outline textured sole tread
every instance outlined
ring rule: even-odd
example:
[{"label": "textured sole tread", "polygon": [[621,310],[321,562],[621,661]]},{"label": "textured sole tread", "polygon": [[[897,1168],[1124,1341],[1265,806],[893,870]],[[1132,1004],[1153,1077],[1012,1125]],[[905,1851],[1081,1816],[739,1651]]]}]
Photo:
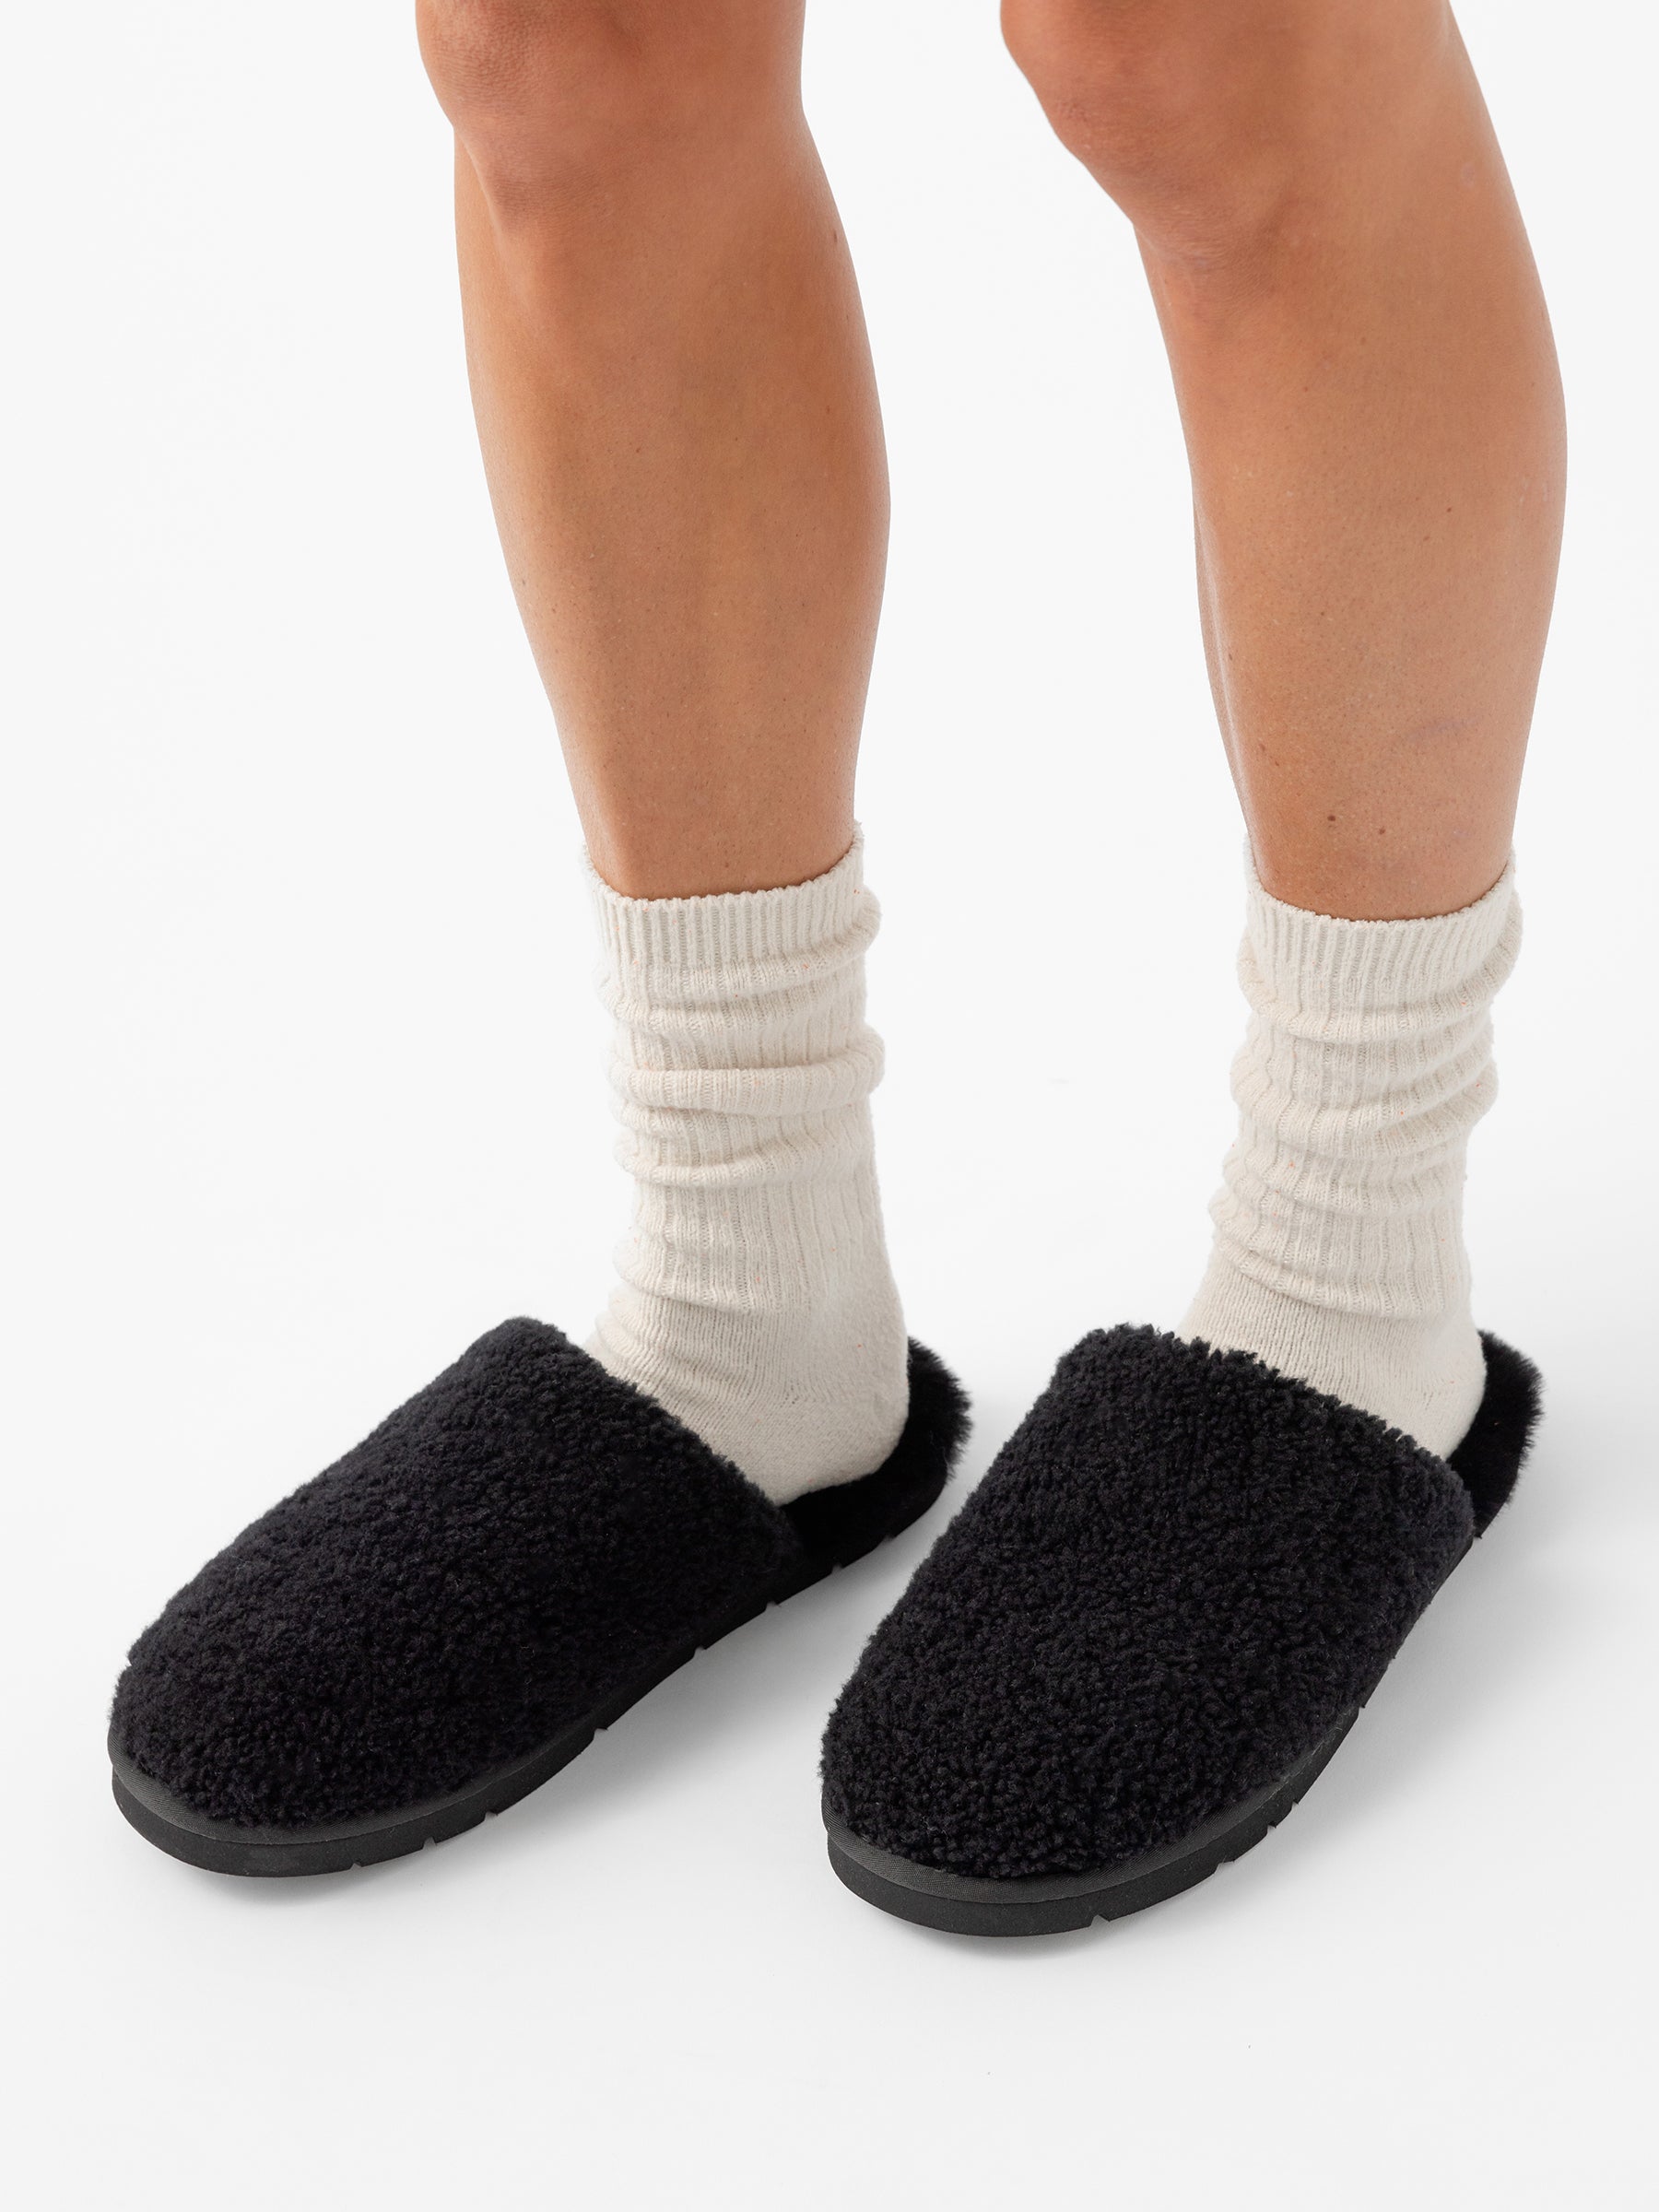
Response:
[{"label": "textured sole tread", "polygon": [[941,1932],[985,1936],[1021,1936],[1078,1931],[1097,1921],[1124,1917],[1191,1888],[1255,1845],[1289,1813],[1321,1773],[1358,1715],[1356,1707],[1288,1773],[1175,1845],[1113,1868],[1070,1876],[996,1879],[967,1877],[917,1864],[875,1848],[852,1833],[827,1805],[824,1809],[830,1865],[841,1882],[858,1897],[890,1914]]}]

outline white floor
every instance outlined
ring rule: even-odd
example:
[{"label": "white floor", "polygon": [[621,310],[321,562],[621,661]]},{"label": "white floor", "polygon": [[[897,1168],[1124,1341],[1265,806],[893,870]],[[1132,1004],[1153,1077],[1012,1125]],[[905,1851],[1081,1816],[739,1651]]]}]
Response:
[{"label": "white floor", "polygon": [[[586,1326],[620,1221],[569,799],[492,541],[465,409],[446,234],[446,148],[400,12],[301,1],[276,18],[182,1],[159,13],[93,5],[22,26],[9,142],[24,335],[1,365],[14,479],[6,884],[10,1521],[6,1579],[7,2178],[29,2206],[761,2206],[1488,2207],[1653,2207],[1655,1585],[1652,602],[1651,19],[1621,0],[1564,47],[1559,9],[1480,0],[1465,18],[1528,208],[1559,323],[1575,418],[1575,507],[1521,832],[1529,948],[1500,1010],[1503,1101],[1477,1139],[1469,1208],[1483,1318],[1543,1364],[1551,1413],[1517,1502],[1446,1589],[1318,1790],[1263,1848],[1192,1895],[1114,1929],[1009,1947],[929,1936],[857,1904],[825,1866],[813,1773],[821,1715],[929,1537],[925,1530],[700,1658],[529,1804],[438,1852],[358,1876],[266,1887],[196,1875],[145,1847],[113,1812],[100,1739],[124,1644],[207,1553],[509,1311]],[[971,1482],[1070,1341],[1098,1322],[1175,1317],[1203,1257],[1206,1200],[1229,1131],[1239,833],[1199,670],[1174,415],[1127,238],[1044,135],[980,4],[819,0],[812,101],[862,268],[889,414],[898,524],[861,802],[888,919],[873,984],[892,1069],[878,1106],[892,1236],[914,1328],[960,1370],[979,1405]],[[1088,1171],[1105,1134],[1136,1163],[1122,1185]]]}]

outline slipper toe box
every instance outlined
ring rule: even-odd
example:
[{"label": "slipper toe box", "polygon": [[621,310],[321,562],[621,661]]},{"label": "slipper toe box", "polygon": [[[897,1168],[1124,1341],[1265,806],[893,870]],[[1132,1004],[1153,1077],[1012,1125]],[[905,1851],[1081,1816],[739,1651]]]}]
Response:
[{"label": "slipper toe box", "polygon": [[141,1771],[211,1819],[299,1828],[398,1809],[441,1795],[538,1747],[720,1613],[763,1591],[799,1546],[785,1518],[726,1461],[545,1324],[514,1320],[491,1332],[344,1458],[250,1526],[182,1590],[135,1643],[113,1699],[112,1739]]},{"label": "slipper toe box", "polygon": [[1237,1353],[1218,1353],[1149,1329],[1124,1328],[1088,1335],[1071,1353],[871,1641],[830,1718],[823,1750],[826,1802],[857,1837],[913,1862],[975,1877],[1007,1879],[1107,1869],[1172,1844],[1287,1772],[1364,1699],[1474,1534],[1469,1493],[1445,1463],[1381,1422]]}]

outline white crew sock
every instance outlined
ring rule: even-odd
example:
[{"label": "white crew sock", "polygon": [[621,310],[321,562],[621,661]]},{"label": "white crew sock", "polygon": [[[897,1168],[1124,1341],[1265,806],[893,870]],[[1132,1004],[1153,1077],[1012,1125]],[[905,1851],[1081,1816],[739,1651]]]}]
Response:
[{"label": "white crew sock", "polygon": [[1464,1436],[1483,1394],[1484,1359],[1473,1317],[1461,1216],[1467,1135],[1495,1097],[1489,1004],[1516,959],[1521,927],[1512,861],[1493,888],[1469,907],[1440,918],[1383,922],[1335,919],[1291,907],[1266,894],[1248,861],[1247,923],[1239,975],[1253,1014],[1231,1075],[1241,1125],[1211,1209],[1217,1233],[1208,1269],[1180,1329],[1183,1336],[1254,1353],[1273,1367],[1378,1415],[1442,1456]]},{"label": "white crew sock", "polygon": [[863,883],[861,835],[834,869],[801,886],[662,900],[626,898],[591,876],[602,944],[601,991],[617,1021],[612,1072],[623,1129],[618,1156],[636,1179],[634,1222],[617,1256],[620,1280],[587,1348],[607,1370],[655,1398],[779,1503],[877,1469],[896,1443],[908,1411],[907,1338],[883,1240],[868,1098],[882,1071],[881,1041],[865,1022],[865,953],[878,926],[878,906]]}]

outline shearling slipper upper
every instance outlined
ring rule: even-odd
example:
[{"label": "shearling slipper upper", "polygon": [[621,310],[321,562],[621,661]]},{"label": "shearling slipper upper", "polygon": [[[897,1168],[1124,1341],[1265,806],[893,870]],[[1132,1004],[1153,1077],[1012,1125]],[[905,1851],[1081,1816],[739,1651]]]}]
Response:
[{"label": "shearling slipper upper", "polygon": [[1538,1380],[1528,1361],[1487,1335],[1487,1392],[1471,1430],[1449,1459],[1250,1356],[1128,1326],[1088,1335],[1075,1347],[871,1641],[830,1717],[824,1747],[825,1812],[835,1871],[863,1897],[907,1918],[962,1932],[1018,1934],[1079,1926],[1172,1895],[1259,1840],[1314,1779],[1440,1584],[1510,1493],[1538,1408]]},{"label": "shearling slipper upper", "polygon": [[118,1803],[135,1828],[172,1854],[223,1872],[283,1874],[328,1871],[398,1854],[472,1825],[535,1787],[695,1650],[904,1527],[936,1498],[968,1428],[964,1394],[934,1354],[910,1346],[910,1417],[893,1453],[874,1474],[779,1508],[671,1415],[546,1324],[521,1318],[496,1327],[334,1465],[253,1523],[178,1594],[136,1642],[115,1692],[110,1743]]}]

